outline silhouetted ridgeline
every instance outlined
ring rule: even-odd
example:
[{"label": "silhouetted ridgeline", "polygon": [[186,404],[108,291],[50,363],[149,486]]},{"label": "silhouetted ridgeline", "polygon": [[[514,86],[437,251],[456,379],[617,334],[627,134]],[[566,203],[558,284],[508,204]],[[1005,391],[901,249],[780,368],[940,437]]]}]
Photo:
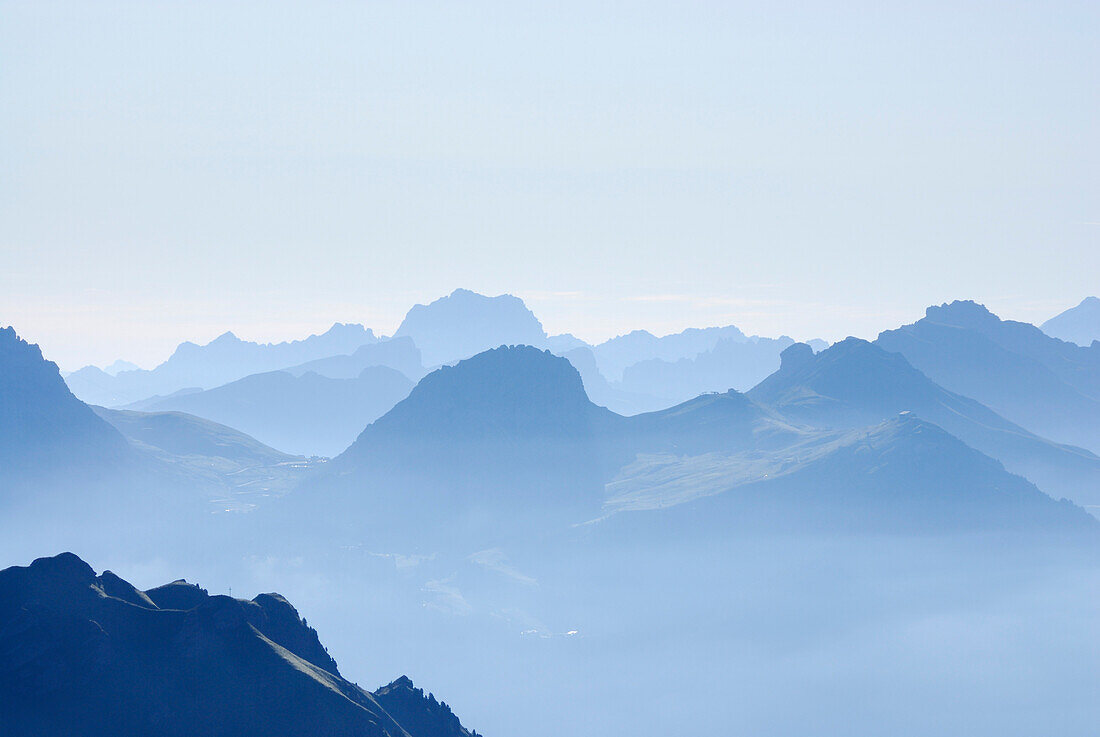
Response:
[{"label": "silhouetted ridgeline", "polygon": [[1026,476],[1050,494],[1072,498],[1081,503],[1100,503],[1100,458],[1085,450],[1048,441],[1009,421],[978,402],[942,388],[911,366],[901,354],[889,353],[867,341],[849,338],[815,355],[804,343],[790,347],[783,354],[782,368],[749,392],[753,399],[770,406],[794,422],[822,428],[850,429],[874,424],[908,411],[946,430],[973,447],[1004,463],[1008,470]]},{"label": "silhouetted ridgeline", "polygon": [[1095,341],[1100,341],[1100,298],[1091,295],[1074,307],[1065,311],[1041,324],[1041,328],[1047,335],[1083,346],[1089,346]]},{"label": "silhouetted ridgeline", "polygon": [[472,737],[446,705],[426,696],[404,677],[372,694],[345,680],[318,638],[290,604],[278,594],[262,594],[249,601],[214,595],[182,581],[144,593],[108,571],[100,576],[74,554],[66,553],[0,572],[0,722],[5,734],[82,737],[173,735],[295,736],[307,734],[366,737]]},{"label": "silhouetted ridgeline", "polygon": [[1031,324],[1001,320],[980,305],[968,300],[929,308],[925,317],[914,324],[880,334],[875,343],[888,351],[900,353],[915,367],[945,388],[981,402],[1009,420],[1052,440],[1077,445],[1100,454],[1100,344],[1086,348],[1052,338]]},{"label": "silhouetted ridgeline", "polygon": [[[897,388],[904,398],[883,396],[855,412],[834,399],[812,424],[781,401],[774,409],[736,392],[702,396],[671,409],[626,418],[593,405],[585,396],[579,375],[566,360],[530,347],[500,347],[428,375],[403,402],[370,426],[302,495],[287,499],[290,518],[331,525],[349,535],[406,529],[418,539],[465,530],[561,525],[620,511],[653,513],[684,503],[714,504],[706,498],[723,494],[722,508],[743,509],[738,526],[753,518],[768,526],[864,531],[963,529],[1091,530],[1096,521],[1075,506],[1053,500],[996,462],[936,427],[894,407],[928,393],[930,410],[942,399],[992,422],[993,413],[941,390],[903,362],[865,343],[851,343],[815,358],[811,353],[800,363],[828,365],[855,346],[897,367],[917,391],[906,394],[905,382],[890,374],[880,390]],[[1092,456],[1044,443],[1003,421],[1003,450],[1017,444],[1071,470],[1075,461],[1088,471]],[[863,376],[873,398],[876,382]],[[855,434],[838,428],[862,428]]]},{"label": "silhouetted ridgeline", "polygon": [[326,333],[301,340],[276,344],[261,344],[241,340],[229,331],[204,346],[183,342],[167,360],[152,370],[123,371],[113,376],[94,367],[86,367],[68,376],[67,381],[74,394],[87,403],[113,407],[129,404],[156,395],[169,395],[185,388],[212,388],[252,374],[284,368],[320,358],[352,353],[362,345],[378,341],[372,331],[360,325],[348,325],[336,323]]}]

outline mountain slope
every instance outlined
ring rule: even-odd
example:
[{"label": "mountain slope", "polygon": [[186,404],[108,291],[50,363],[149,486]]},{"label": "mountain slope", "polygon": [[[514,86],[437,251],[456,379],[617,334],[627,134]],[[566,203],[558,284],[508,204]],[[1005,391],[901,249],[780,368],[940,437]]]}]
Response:
[{"label": "mountain slope", "polygon": [[68,553],[34,561],[29,567],[0,570],[0,721],[11,734],[63,734],[75,736],[232,734],[266,736],[313,734],[365,737],[394,737],[468,734],[428,698],[405,704],[405,711],[424,716],[411,733],[400,726],[375,697],[343,679],[317,637],[288,602],[276,594],[263,594],[250,601],[208,595],[198,587],[181,608],[165,607],[162,591],[141,592],[109,571],[100,576],[76,556]]},{"label": "mountain slope", "polygon": [[956,302],[927,310],[926,317],[914,324],[880,334],[875,342],[880,348],[904,355],[908,362],[945,389],[977,400],[1013,422],[1043,436],[1100,453],[1100,345],[1085,348],[1049,337],[1033,325],[1001,320],[974,302]]},{"label": "mountain slope", "polygon": [[1048,335],[1055,338],[1082,346],[1089,346],[1095,341],[1100,340],[1100,298],[1091,295],[1077,305],[1044,322],[1040,327]]},{"label": "mountain slope", "polygon": [[366,527],[379,534],[439,539],[525,527],[560,524],[576,518],[580,509],[598,506],[605,474],[601,444],[608,427],[623,418],[589,402],[577,371],[564,359],[527,345],[490,350],[427,375],[402,402],[366,428],[347,450],[331,462],[322,475],[299,494],[288,496],[284,517],[294,524],[315,523],[358,536]]},{"label": "mountain slope", "polygon": [[123,371],[113,376],[94,367],[86,367],[68,376],[67,381],[74,394],[87,403],[117,408],[155,395],[168,395],[188,387],[212,388],[252,374],[280,369],[313,360],[341,354],[350,354],[362,345],[378,341],[372,331],[360,325],[336,323],[325,333],[301,340],[274,344],[262,344],[241,340],[229,331],[203,346],[188,342],[180,344],[170,358],[152,370]]},{"label": "mountain slope", "polygon": [[977,402],[944,389],[914,368],[899,354],[889,353],[866,341],[849,338],[816,355],[804,344],[796,344],[782,353],[782,368],[748,393],[751,397],[795,421],[822,428],[849,429],[881,422],[908,410],[937,425],[973,447],[1004,463],[1010,471],[1026,476],[1045,491],[1086,504],[1100,503],[1100,458],[1084,450],[1047,441],[1009,421]]},{"label": "mountain slope", "polygon": [[829,530],[856,532],[905,532],[940,534],[954,531],[1001,530],[1096,535],[1098,521],[1066,500],[1056,502],[1024,479],[1006,472],[1001,464],[975,450],[939,428],[908,414],[871,427],[846,432],[816,433],[789,447],[770,452],[721,452],[692,456],[665,454],[644,455],[628,466],[609,484],[604,519],[625,512],[653,512],[668,516],[653,521],[664,529]]},{"label": "mountain slope", "polygon": [[[327,476],[287,499],[293,525],[321,523],[334,536],[390,538],[408,544],[424,539],[465,541],[559,529],[597,516],[605,498],[656,497],[656,508],[789,475],[783,495],[750,500],[754,509],[799,517],[789,506],[799,497],[815,508],[825,528],[849,515],[863,515],[886,530],[906,527],[905,515],[919,510],[931,530],[938,520],[952,529],[960,525],[983,528],[981,505],[988,503],[990,519],[1027,526],[1027,514],[1016,515],[1013,499],[1027,498],[1044,524],[1078,525],[1082,509],[1060,505],[994,461],[932,425],[912,417],[880,425],[875,411],[853,413],[849,423],[859,429],[848,433],[806,426],[738,392],[704,395],[667,410],[624,418],[590,403],[577,374],[565,360],[530,347],[498,348],[429,375],[393,410],[364,430],[355,443],[325,470]],[[874,423],[872,430],[859,425],[864,419]]]},{"label": "mountain slope", "polygon": [[102,477],[127,470],[136,460],[122,435],[72,395],[62,379],[56,365],[44,359],[39,348],[19,338],[11,327],[0,329],[0,480],[10,484],[26,480]]},{"label": "mountain slope", "polygon": [[456,289],[453,293],[426,305],[418,304],[411,308],[393,337],[410,337],[421,351],[425,365],[431,367],[464,359],[488,349],[503,345],[525,345],[542,346],[547,337],[541,324],[520,299],[508,294],[489,297],[463,289]]},{"label": "mountain slope", "polygon": [[210,390],[162,399],[149,406],[149,410],[185,412],[235,428],[274,448],[301,455],[334,456],[348,447],[365,426],[385,413],[408,394],[414,385],[404,374],[384,366],[369,366],[353,379],[333,379],[309,372],[296,376],[283,370],[253,375]]},{"label": "mountain slope", "polygon": [[217,510],[248,510],[266,498],[283,494],[293,489],[313,464],[303,457],[290,455],[274,449],[235,429],[182,412],[142,412],[108,409],[96,407],[94,411],[122,433],[136,449],[159,460],[190,480],[191,485],[216,492]]}]

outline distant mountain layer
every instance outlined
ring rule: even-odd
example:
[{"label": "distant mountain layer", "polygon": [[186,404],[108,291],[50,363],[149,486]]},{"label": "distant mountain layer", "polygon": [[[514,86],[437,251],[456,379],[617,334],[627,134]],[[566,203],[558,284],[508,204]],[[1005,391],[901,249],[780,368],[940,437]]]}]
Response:
[{"label": "distant mountain layer", "polygon": [[511,295],[488,297],[463,289],[457,289],[451,294],[426,305],[416,305],[410,309],[393,337],[410,337],[422,353],[424,364],[430,367],[468,358],[487,349],[505,345],[526,345],[541,346],[547,337],[541,324],[521,300]]},{"label": "distant mountain layer", "polygon": [[978,402],[942,388],[909,364],[901,354],[890,353],[867,341],[849,338],[816,355],[806,344],[795,344],[782,353],[782,368],[749,392],[751,398],[768,406],[795,422],[826,429],[852,429],[882,422],[907,411],[937,425],[973,447],[1000,461],[1011,471],[1028,477],[1046,492],[1085,504],[1100,504],[1100,458],[1083,449],[1061,445],[1042,438],[1009,421]]},{"label": "distant mountain layer", "polygon": [[794,342],[791,338],[784,336],[778,339],[755,338],[739,341],[723,338],[711,348],[691,358],[682,358],[673,362],[656,358],[643,361],[625,368],[620,387],[630,393],[664,397],[672,404],[685,401],[702,393],[732,389],[746,391],[778,369],[780,364],[780,353]]},{"label": "distant mountain layer", "polygon": [[167,395],[189,387],[212,388],[252,374],[279,369],[334,355],[351,354],[361,346],[378,341],[372,331],[359,325],[346,325],[337,323],[322,335],[313,335],[303,340],[273,344],[261,344],[241,340],[229,331],[203,347],[189,342],[182,343],[169,359],[152,370],[121,371],[114,376],[95,367],[86,367],[69,375],[66,380],[74,394],[86,403],[112,407],[119,407],[156,395]]},{"label": "distant mountain layer", "polygon": [[368,366],[354,378],[337,379],[319,375],[310,371],[296,376],[289,372],[277,371],[253,375],[213,389],[161,399],[147,406],[147,410],[184,412],[235,428],[274,448],[298,455],[334,456],[347,448],[364,428],[406,397],[413,387],[413,382],[399,371],[383,366]]},{"label": "distant mountain layer", "polygon": [[248,601],[213,595],[182,580],[144,593],[109,571],[99,576],[77,556],[67,553],[0,571],[0,723],[8,734],[82,737],[210,734],[272,737],[311,734],[357,737],[472,737],[446,706],[426,697],[404,677],[372,694],[345,680],[314,632],[282,596],[264,593]]},{"label": "distant mountain layer", "polygon": [[645,330],[637,330],[608,340],[594,347],[593,352],[602,373],[613,381],[619,380],[626,368],[642,361],[657,359],[674,362],[682,358],[690,358],[711,349],[722,339],[743,342],[749,340],[742,331],[734,326],[698,329],[692,328],[678,333],[658,337]]},{"label": "distant mountain layer", "polygon": [[400,372],[413,381],[419,380],[425,373],[420,352],[415,343],[408,337],[401,337],[364,345],[349,355],[339,355],[318,359],[283,369],[296,377],[311,372],[326,377],[340,379],[353,379],[359,377],[365,368],[376,366],[385,366]]},{"label": "distant mountain layer", "polygon": [[1086,348],[1050,337],[1031,324],[1001,320],[980,305],[970,302],[957,302],[928,309],[925,318],[913,324],[880,334],[875,342],[880,348],[904,355],[908,362],[942,387],[981,402],[1009,420],[1043,436],[1100,453],[1100,344]]},{"label": "distant mountain layer", "polygon": [[[459,530],[517,530],[599,516],[608,493],[614,498],[627,480],[642,480],[639,488],[660,488],[659,477],[635,465],[652,456],[670,456],[687,471],[720,457],[730,460],[699,474],[676,471],[678,490],[647,508],[659,509],[703,496],[703,487],[726,491],[783,477],[783,493],[751,498],[754,511],[768,506],[773,516],[844,527],[883,529],[1020,527],[1080,529],[1092,519],[1072,504],[1059,504],[994,460],[911,414],[881,426],[874,410],[863,412],[874,428],[855,435],[802,423],[737,392],[705,395],[671,409],[624,418],[589,402],[577,371],[563,359],[527,346],[492,350],[427,376],[404,401],[366,429],[354,444],[331,464],[330,473],[290,506],[307,503],[311,519],[357,535],[386,519],[386,533],[446,535]],[[850,488],[864,474],[857,495],[830,479],[844,479]],[[1051,446],[1056,459],[1074,451]],[[1041,446],[1042,441],[1024,433],[1028,442]],[[816,479],[816,468],[834,476]],[[817,516],[806,519],[803,511],[812,508]],[[290,516],[304,520],[303,508]]]},{"label": "distant mountain layer", "polygon": [[1047,335],[1083,346],[1089,346],[1095,341],[1100,341],[1100,298],[1091,295],[1076,306],[1061,313],[1042,324],[1041,328]]}]

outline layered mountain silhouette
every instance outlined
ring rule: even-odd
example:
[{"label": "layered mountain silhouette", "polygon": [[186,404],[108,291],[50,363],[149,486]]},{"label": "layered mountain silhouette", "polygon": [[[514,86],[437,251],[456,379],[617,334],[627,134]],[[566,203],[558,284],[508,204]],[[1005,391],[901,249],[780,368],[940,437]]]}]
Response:
[{"label": "layered mountain silhouette", "polygon": [[61,479],[81,480],[86,482],[113,477],[133,470],[137,458],[123,436],[71,393],[62,379],[56,365],[44,359],[38,346],[23,341],[11,327],[0,329],[0,502],[6,501],[3,492],[19,482],[36,481],[44,484]]},{"label": "layered mountain silhouette", "polygon": [[578,372],[581,377],[585,391],[592,401],[619,414],[632,415],[665,408],[676,403],[664,397],[628,391],[619,383],[609,382],[600,371],[591,347],[576,347],[564,352],[552,351],[566,359]]},{"label": "layered mountain silhouette", "polygon": [[907,411],[937,425],[973,447],[1002,462],[1011,471],[1026,476],[1047,492],[1088,504],[1100,501],[1100,458],[1085,450],[1048,441],[1009,421],[978,402],[942,388],[909,364],[901,354],[890,353],[869,342],[851,337],[815,355],[807,344],[796,344],[783,351],[781,368],[748,393],[754,400],[770,406],[794,421],[821,428],[850,429],[875,424]]},{"label": "layered mountain silhouette", "polygon": [[794,342],[791,338],[784,336],[777,339],[755,338],[743,340],[721,339],[710,349],[700,353],[693,358],[682,358],[674,362],[656,358],[639,362],[625,368],[620,386],[626,392],[662,397],[669,404],[679,403],[703,393],[733,389],[745,392],[778,369],[780,364],[780,353]]},{"label": "layered mountain silhouette", "polygon": [[913,324],[880,334],[875,343],[885,350],[904,355],[908,362],[944,388],[975,399],[1011,421],[1045,437],[1100,453],[1100,344],[1087,348],[1053,338],[1030,324],[1002,320],[974,302],[962,301],[927,309],[925,318]]},{"label": "layered mountain silhouette", "polygon": [[375,366],[384,366],[397,370],[413,381],[419,380],[425,373],[420,352],[410,337],[400,337],[363,345],[350,355],[339,355],[318,359],[284,369],[288,373],[297,376],[311,372],[330,378],[345,379],[357,378],[367,368]]},{"label": "layered mountain silhouette", "polygon": [[[768,345],[777,341],[785,342],[778,350],[795,341],[787,338],[772,339],[746,336],[738,327],[730,325],[722,327],[690,328],[680,332],[659,337],[645,330],[637,330],[608,340],[592,348],[601,372],[613,382],[622,380],[625,391],[638,391],[640,386],[629,382],[625,372],[636,365],[657,362],[657,367],[643,368],[633,382],[646,382],[651,377],[658,381],[663,377],[653,375],[662,371],[661,364],[677,364],[717,350],[716,360],[704,359],[701,371],[714,370],[715,364],[742,358],[750,363],[744,369],[726,365],[726,373],[734,372],[733,376],[765,376],[778,365],[778,352],[774,350],[776,360],[761,360],[751,348],[746,350],[744,356],[738,356],[732,345],[762,343],[759,353],[769,355]],[[741,384],[746,388],[757,382],[737,381],[722,387],[723,391]],[[812,340],[815,350],[822,350],[827,344],[819,340]],[[760,375],[761,365],[766,368],[774,363],[773,367]],[[671,393],[666,390],[657,396],[667,396]]]},{"label": "layered mountain silhouette", "polygon": [[[834,419],[814,417],[814,427],[777,398],[775,410],[737,391],[705,395],[666,410],[625,418],[591,403],[578,374],[566,360],[530,347],[500,347],[428,375],[403,402],[366,429],[353,445],[330,465],[331,476],[294,503],[307,505],[317,519],[334,509],[333,521],[347,532],[398,519],[389,529],[496,529],[531,524],[556,525],[599,516],[605,502],[615,511],[664,509],[701,497],[751,486],[763,495],[745,498],[757,511],[769,505],[773,518],[803,519],[805,509],[814,508],[821,524],[848,526],[846,515],[865,516],[869,526],[934,529],[936,524],[967,527],[1038,526],[1079,528],[1092,518],[1070,503],[1058,503],[992,459],[931,424],[908,414],[880,423],[887,400],[876,397],[872,406],[847,409],[832,399]],[[958,425],[1005,453],[1018,446],[1044,459],[1044,442],[972,402],[949,394],[903,364],[901,374],[917,382],[910,401],[931,391],[926,409],[943,400],[954,410],[974,413]],[[1094,460],[1089,454],[1048,444],[1051,464],[1078,458],[1087,471]],[[816,361],[808,345],[787,355],[796,364]],[[854,346],[848,343],[822,359],[826,365]],[[983,421],[1001,423],[988,434],[975,426]],[[864,343],[877,357],[888,355]]]},{"label": "layered mountain silhouette", "polygon": [[188,342],[180,344],[170,358],[152,370],[121,371],[114,376],[95,367],[86,367],[69,375],[66,380],[75,395],[86,403],[112,407],[119,407],[156,395],[167,395],[188,387],[213,388],[252,374],[280,369],[335,355],[351,354],[362,345],[378,341],[372,331],[360,325],[336,323],[322,335],[313,335],[303,340],[273,344],[262,344],[241,340],[229,331],[203,346]]},{"label": "layered mountain silhouette", "polygon": [[547,337],[541,324],[520,299],[508,294],[489,297],[464,289],[456,289],[452,294],[425,305],[418,304],[410,309],[393,337],[410,337],[421,351],[425,365],[436,366],[468,358],[489,348],[509,344],[542,346]]},{"label": "layered mountain silhouette", "polygon": [[414,383],[402,373],[386,366],[374,365],[362,369],[355,378],[331,378],[309,371],[296,375],[286,371],[277,371],[253,375],[210,390],[178,395],[143,404],[147,411],[162,412],[167,411],[184,412],[235,428],[274,448],[298,455],[334,456],[347,448],[367,424],[378,418],[407,396]]},{"label": "layered mountain silhouette", "polygon": [[678,333],[658,337],[645,330],[636,330],[610,339],[594,347],[593,351],[601,372],[611,380],[616,381],[621,378],[625,369],[642,361],[657,359],[674,362],[682,358],[690,358],[713,348],[720,340],[747,341],[748,337],[738,328],[732,325],[724,327],[714,327],[701,329],[691,328]]},{"label": "layered mountain silhouette", "polygon": [[1100,298],[1091,295],[1077,305],[1044,322],[1040,327],[1046,334],[1058,339],[1084,346],[1089,346],[1095,341],[1100,341]]},{"label": "layered mountain silhouette", "polygon": [[[328,485],[342,490],[342,501],[331,500],[336,507],[369,505],[374,522],[388,518],[415,525],[455,518],[455,514],[483,518],[486,524],[504,514],[537,517],[571,513],[600,495],[600,439],[606,436],[606,424],[622,419],[588,400],[579,375],[567,360],[530,346],[517,346],[492,349],[452,366],[446,366],[426,376],[404,400],[364,430],[354,443],[330,464]],[[317,495],[309,492],[301,497],[311,506],[317,503]]]},{"label": "layered mountain silhouette", "polygon": [[293,607],[279,594],[262,594],[249,601],[210,595],[204,590],[181,580],[144,593],[109,571],[99,575],[71,552],[0,571],[0,723],[8,735],[70,735],[74,737],[221,734],[274,736],[312,734],[365,737],[473,737],[447,708],[402,678],[372,694],[345,680],[318,638]]},{"label": "layered mountain silhouette", "polygon": [[1066,500],[1056,502],[1025,479],[1007,472],[1000,463],[977,451],[941,429],[909,413],[874,426],[846,432],[813,434],[790,446],[764,454],[754,450],[686,456],[666,453],[640,456],[608,485],[609,496],[603,511],[604,519],[627,512],[671,515],[660,523],[664,529],[809,530],[934,533],[983,530],[1094,536],[1100,529],[1095,518]]}]

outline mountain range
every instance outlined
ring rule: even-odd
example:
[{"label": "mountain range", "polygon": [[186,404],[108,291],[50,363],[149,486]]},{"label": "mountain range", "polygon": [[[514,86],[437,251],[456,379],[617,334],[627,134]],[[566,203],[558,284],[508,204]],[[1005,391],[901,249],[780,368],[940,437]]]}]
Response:
[{"label": "mountain range", "polygon": [[[563,358],[529,347],[501,347],[428,375],[402,403],[371,425],[327,470],[332,475],[302,497],[312,509],[339,509],[329,521],[346,530],[370,528],[372,520],[403,520],[418,527],[516,528],[588,514],[596,518],[607,503],[616,511],[642,509],[614,502],[623,487],[645,482],[651,511],[748,486],[761,494],[746,499],[756,511],[768,506],[771,518],[805,519],[805,509],[817,509],[816,519],[826,526],[848,522],[819,512],[828,508],[878,526],[932,529],[944,524],[976,527],[1010,525],[1087,527],[1091,518],[1071,504],[1058,504],[996,461],[908,411],[880,425],[881,406],[856,412],[836,408],[812,424],[784,415],[789,403],[778,400],[775,409],[737,392],[703,396],[667,410],[625,418],[593,404],[586,395],[578,372]],[[1050,464],[1080,463],[1084,474],[1095,471],[1095,456],[1049,443]],[[653,484],[654,462],[668,475],[674,459],[676,484]],[[1020,443],[1042,459],[1043,441],[1023,432]],[[1012,447],[1013,426],[1003,421],[998,450]],[[954,401],[987,421],[996,417],[959,398]],[[846,345],[821,358],[825,365],[852,348]],[[798,362],[810,348],[802,345],[787,358]],[[837,431],[839,426],[860,427],[860,434]],[[951,397],[933,387],[936,398]],[[769,395],[766,384],[755,396]],[[852,493],[858,479],[862,495]]]},{"label": "mountain range", "polygon": [[214,595],[182,580],[143,592],[109,571],[97,576],[89,565],[70,552],[0,571],[0,723],[8,735],[69,735],[76,737],[220,734],[268,736],[314,734],[355,737],[473,737],[446,706],[416,688],[405,676],[371,694],[342,677],[336,663],[294,607],[278,594],[261,594],[249,601]]},{"label": "mountain range", "polygon": [[900,354],[890,353],[867,341],[848,338],[815,355],[807,344],[796,344],[783,351],[781,368],[750,391],[749,396],[794,421],[820,428],[853,429],[881,422],[906,412],[935,424],[974,448],[1002,462],[1008,470],[1028,478],[1053,495],[1070,497],[1087,504],[1100,504],[1100,458],[1085,450],[1048,441],[1013,423],[974,400],[943,389],[914,367]]},{"label": "mountain range", "polygon": [[880,334],[874,343],[885,350],[903,355],[908,362],[942,387],[978,401],[1013,422],[1054,441],[1076,445],[1100,454],[1100,344],[1086,348],[1051,337],[1030,324],[1000,320],[983,306],[966,300],[929,308],[923,320]]},{"label": "mountain range", "polygon": [[278,369],[333,355],[350,354],[363,345],[378,341],[372,331],[359,325],[337,323],[324,333],[301,340],[274,344],[262,344],[241,340],[229,331],[203,346],[188,342],[182,343],[168,359],[152,370],[127,370],[112,374],[91,366],[83,368],[67,376],[66,381],[74,394],[86,403],[112,407],[129,404],[156,395],[168,395],[185,388],[212,388],[254,374]]},{"label": "mountain range", "polygon": [[406,396],[413,387],[413,382],[398,370],[380,365],[365,366],[354,378],[331,378],[309,370],[296,375],[290,371],[275,371],[252,375],[210,390],[185,393],[132,405],[145,411],[162,412],[184,412],[235,428],[268,445],[296,455],[331,457],[346,449],[366,425],[378,418]]}]

